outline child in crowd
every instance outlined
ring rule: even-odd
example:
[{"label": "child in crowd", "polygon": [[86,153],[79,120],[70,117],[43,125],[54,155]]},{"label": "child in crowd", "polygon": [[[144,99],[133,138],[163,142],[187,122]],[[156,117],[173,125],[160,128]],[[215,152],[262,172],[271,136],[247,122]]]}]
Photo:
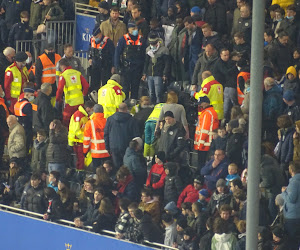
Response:
[{"label": "child in crowd", "polygon": [[215,150],[220,149],[222,149],[224,152],[226,149],[227,139],[227,135],[226,128],[224,127],[219,127],[217,131],[217,137],[213,139],[210,148],[210,155],[212,159],[215,151]]},{"label": "child in crowd", "polygon": [[201,203],[202,207],[202,211],[206,211],[207,210],[207,206],[208,204],[207,200],[209,197],[209,193],[207,189],[201,189],[199,192],[199,197],[198,202]]},{"label": "child in crowd", "polygon": [[34,172],[44,170],[46,169],[46,153],[49,142],[47,138],[47,134],[46,134],[45,130],[40,130],[37,132],[37,136],[33,143],[32,151],[31,166],[32,172]]},{"label": "child in crowd", "polygon": [[116,238],[121,239],[124,237],[123,235],[129,227],[133,222],[133,218],[130,215],[128,211],[128,207],[130,204],[131,203],[129,199],[125,198],[121,198],[119,201],[119,207],[121,212],[115,226],[116,236]]},{"label": "child in crowd", "polygon": [[171,214],[168,214],[166,213],[162,215],[162,222],[165,228],[165,232],[164,245],[168,246],[172,246],[173,242],[177,241],[176,240],[177,235],[176,224],[176,223]]},{"label": "child in crowd", "polygon": [[178,209],[175,202],[173,201],[169,202],[164,208],[165,212],[172,215],[174,217],[172,218],[179,219],[177,218],[184,216],[181,213],[180,209]]},{"label": "child in crowd", "polygon": [[229,163],[228,170],[228,174],[226,178],[227,183],[225,184],[228,185],[229,185],[229,182],[237,178],[241,178],[240,177],[238,174],[238,167],[235,163],[231,163],[230,165]]},{"label": "child in crowd", "polygon": [[48,180],[49,182],[48,187],[49,187],[53,188],[57,193],[58,189],[58,182],[60,177],[60,173],[57,171],[53,171],[51,172],[50,172]]}]

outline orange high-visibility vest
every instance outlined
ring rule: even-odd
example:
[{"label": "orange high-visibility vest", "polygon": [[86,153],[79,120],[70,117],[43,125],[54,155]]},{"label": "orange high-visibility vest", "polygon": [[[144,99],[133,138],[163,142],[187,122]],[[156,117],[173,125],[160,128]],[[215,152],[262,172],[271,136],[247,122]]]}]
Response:
[{"label": "orange high-visibility vest", "polygon": [[86,123],[84,131],[83,149],[83,153],[87,153],[90,149],[92,158],[103,158],[108,157],[110,156],[108,152],[105,147],[104,134],[104,130],[106,122],[106,120],[103,113],[94,113],[89,121]]},{"label": "orange high-visibility vest", "polygon": [[6,113],[6,118],[9,116],[9,112],[7,107],[5,103],[5,100],[2,98],[0,98],[0,106],[1,104],[4,108]]},{"label": "orange high-visibility vest", "polygon": [[16,116],[22,117],[27,116],[27,115],[22,112],[23,109],[26,104],[30,103],[30,102],[24,99],[22,101],[18,101],[15,105],[14,108],[14,112]]},{"label": "orange high-visibility vest", "polygon": [[56,65],[61,58],[61,56],[57,54],[55,54],[55,64],[52,63],[52,62],[45,53],[39,57],[43,66],[43,72],[41,82],[44,83],[49,83],[54,84],[56,80]]},{"label": "orange high-visibility vest", "polygon": [[123,36],[126,42],[126,45],[142,45],[141,38],[143,37],[140,35],[138,35],[138,37],[136,41],[133,41],[129,35],[128,33]]},{"label": "orange high-visibility vest", "polygon": [[219,127],[219,123],[218,116],[216,112],[212,106],[203,110],[200,114],[198,118],[198,123],[196,127],[194,143],[194,149],[200,151],[209,151],[210,147],[213,137],[213,131]]},{"label": "orange high-visibility vest", "polygon": [[93,36],[91,39],[91,46],[92,48],[101,49],[101,50],[106,46],[108,39],[108,37],[104,36],[103,40],[99,43],[98,44],[95,42],[95,38]]},{"label": "orange high-visibility vest", "polygon": [[250,79],[250,73],[248,72],[240,72],[237,77],[237,87],[238,101],[239,105],[242,105],[244,98],[244,94],[240,89],[238,80],[240,76],[243,77],[243,78],[245,82],[249,79]]}]

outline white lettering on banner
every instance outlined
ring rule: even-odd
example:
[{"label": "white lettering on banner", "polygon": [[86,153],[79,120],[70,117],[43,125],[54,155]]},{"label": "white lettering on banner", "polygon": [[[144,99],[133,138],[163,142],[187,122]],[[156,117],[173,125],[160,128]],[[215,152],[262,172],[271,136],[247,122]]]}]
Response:
[{"label": "white lettering on banner", "polygon": [[82,34],[82,40],[88,42],[91,40],[92,35],[91,34],[83,33]]}]

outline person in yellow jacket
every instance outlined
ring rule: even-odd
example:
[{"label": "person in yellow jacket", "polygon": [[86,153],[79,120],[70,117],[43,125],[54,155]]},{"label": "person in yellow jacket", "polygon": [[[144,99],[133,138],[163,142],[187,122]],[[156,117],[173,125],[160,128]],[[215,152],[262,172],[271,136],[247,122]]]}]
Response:
[{"label": "person in yellow jacket", "polygon": [[205,71],[202,73],[202,77],[203,81],[201,85],[201,89],[198,93],[196,90],[197,86],[193,85],[192,89],[191,96],[194,96],[197,100],[201,97],[206,96],[210,99],[210,103],[214,108],[214,109],[218,115],[218,119],[221,120],[224,118],[223,103],[223,86],[217,81],[215,79],[210,71]]},{"label": "person in yellow jacket", "polygon": [[90,119],[86,124],[84,131],[83,152],[86,155],[90,150],[92,159],[93,167],[95,169],[103,164],[108,158],[110,156],[105,146],[104,135],[104,130],[106,123],[106,119],[104,118],[103,109],[102,105],[96,103],[93,108],[94,112]]},{"label": "person in yellow jacket", "polygon": [[295,0],[272,0],[272,5],[276,4],[280,5],[280,7],[284,9],[286,12],[286,8],[290,5],[294,4],[295,2]]},{"label": "person in yellow jacket", "polygon": [[98,92],[98,104],[102,105],[104,109],[104,118],[108,119],[107,118],[112,115],[116,112],[119,106],[125,99],[125,94],[122,90],[122,86],[120,84],[120,75],[116,74],[115,74],[111,76],[110,80],[107,81],[107,84],[100,88]]},{"label": "person in yellow jacket", "polygon": [[84,155],[83,151],[84,131],[85,125],[88,121],[89,120],[89,116],[93,113],[93,109],[94,103],[91,101],[86,101],[83,106],[79,106],[78,110],[72,115],[69,126],[68,141],[68,145],[73,148],[74,151],[77,157],[76,168],[76,170],[80,171],[84,170]]},{"label": "person in yellow jacket", "polygon": [[159,122],[159,117],[161,112],[162,106],[163,108],[164,103],[158,103],[154,108],[152,112],[145,123],[145,138],[144,151],[144,155],[145,157],[150,156],[148,157],[153,157],[155,153],[154,145],[153,144],[155,139],[155,135],[154,134],[157,122]]}]

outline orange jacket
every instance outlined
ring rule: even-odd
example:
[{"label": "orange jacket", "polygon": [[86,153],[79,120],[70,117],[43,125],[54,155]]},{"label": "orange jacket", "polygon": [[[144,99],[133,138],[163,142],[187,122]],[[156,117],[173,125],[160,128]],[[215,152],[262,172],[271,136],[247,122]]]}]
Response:
[{"label": "orange jacket", "polygon": [[55,54],[55,64],[52,63],[52,62],[45,53],[39,57],[43,66],[43,72],[41,82],[44,83],[49,83],[54,84],[56,80],[56,66],[58,62],[61,58],[61,56],[57,54]]},{"label": "orange jacket", "polygon": [[5,100],[2,98],[0,98],[0,106],[1,104],[4,108],[6,113],[6,118],[9,116],[9,112],[7,107],[5,103]]},{"label": "orange jacket", "polygon": [[239,80],[238,82],[239,77],[243,77],[243,78],[245,82],[249,79],[250,79],[250,73],[248,72],[240,72],[237,77],[237,87],[238,101],[239,105],[242,105],[244,98],[244,94],[240,89],[239,84]]},{"label": "orange jacket", "polygon": [[103,158],[108,157],[110,156],[108,152],[105,147],[104,134],[104,129],[106,124],[106,120],[103,113],[94,113],[91,117],[89,121],[86,123],[84,131],[83,150],[84,151],[82,152],[86,154],[90,149],[92,158]]},{"label": "orange jacket", "polygon": [[15,116],[21,117],[23,116],[27,116],[27,115],[23,113],[23,108],[24,108],[26,104],[30,103],[30,102],[24,99],[22,101],[18,101],[14,106],[14,112]]},{"label": "orange jacket", "polygon": [[218,116],[216,112],[212,106],[210,106],[202,111],[198,117],[198,123],[196,127],[194,145],[194,149],[200,151],[209,151],[210,147],[213,137],[213,131],[219,127],[219,123]]}]

